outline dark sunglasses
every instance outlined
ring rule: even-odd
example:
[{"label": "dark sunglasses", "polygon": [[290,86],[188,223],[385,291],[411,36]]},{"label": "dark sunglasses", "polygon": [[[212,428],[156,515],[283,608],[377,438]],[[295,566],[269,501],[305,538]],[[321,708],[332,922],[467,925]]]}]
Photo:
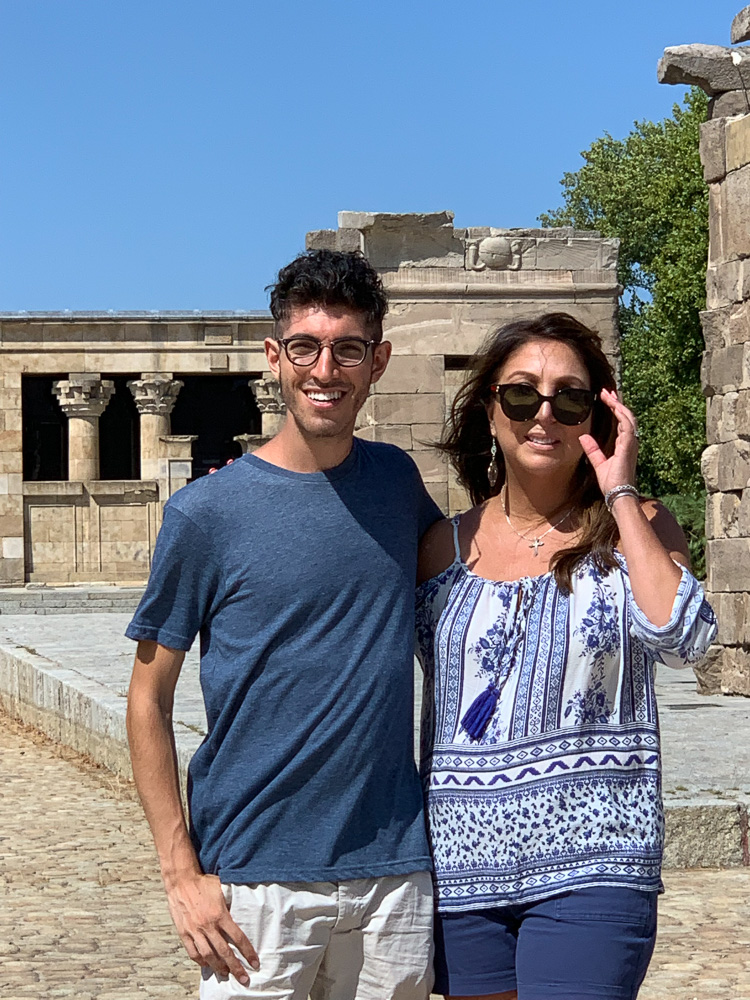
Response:
[{"label": "dark sunglasses", "polygon": [[509,419],[520,422],[533,419],[544,402],[549,402],[553,416],[559,423],[570,426],[578,425],[585,421],[591,412],[598,394],[592,390],[572,387],[564,387],[551,396],[542,395],[533,386],[522,383],[490,384],[489,391],[498,397],[502,411]]}]

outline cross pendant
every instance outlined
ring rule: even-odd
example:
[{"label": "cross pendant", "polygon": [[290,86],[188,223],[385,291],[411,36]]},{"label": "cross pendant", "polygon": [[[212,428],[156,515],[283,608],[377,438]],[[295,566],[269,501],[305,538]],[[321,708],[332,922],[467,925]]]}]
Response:
[{"label": "cross pendant", "polygon": [[544,542],[540,538],[536,538],[529,542],[529,548],[534,548],[534,557],[538,556],[538,548],[544,545]]}]

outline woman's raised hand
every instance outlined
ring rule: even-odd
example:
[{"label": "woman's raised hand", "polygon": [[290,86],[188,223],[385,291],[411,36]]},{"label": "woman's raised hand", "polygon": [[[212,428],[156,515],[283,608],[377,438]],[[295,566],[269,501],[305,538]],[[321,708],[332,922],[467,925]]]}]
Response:
[{"label": "woman's raised hand", "polygon": [[601,490],[603,494],[617,486],[628,484],[635,485],[635,476],[638,446],[638,430],[635,416],[619,399],[617,394],[603,388],[600,393],[600,400],[612,410],[617,421],[617,434],[614,453],[609,458],[605,455],[594,437],[589,434],[582,434],[579,439],[582,449],[593,467]]}]

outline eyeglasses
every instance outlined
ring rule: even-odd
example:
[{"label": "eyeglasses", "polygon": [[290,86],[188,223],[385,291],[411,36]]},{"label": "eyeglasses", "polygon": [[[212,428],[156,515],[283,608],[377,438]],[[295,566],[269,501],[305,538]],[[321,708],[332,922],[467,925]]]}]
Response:
[{"label": "eyeglasses", "polygon": [[317,361],[324,347],[329,347],[335,362],[342,367],[355,367],[363,363],[367,355],[368,348],[374,345],[375,341],[352,337],[348,337],[326,342],[320,341],[312,337],[299,336],[279,340],[290,362],[296,366],[307,367],[314,365]]},{"label": "eyeglasses", "polygon": [[489,391],[498,397],[502,411],[509,419],[521,422],[533,419],[544,402],[549,402],[553,416],[559,423],[570,426],[578,425],[585,421],[591,412],[598,394],[592,390],[572,387],[564,387],[551,396],[542,395],[533,386],[522,383],[490,384]]}]

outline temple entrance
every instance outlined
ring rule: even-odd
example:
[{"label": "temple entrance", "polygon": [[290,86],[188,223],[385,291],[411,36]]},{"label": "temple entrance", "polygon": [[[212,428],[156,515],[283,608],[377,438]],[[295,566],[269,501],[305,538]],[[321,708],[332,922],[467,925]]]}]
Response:
[{"label": "temple entrance", "polygon": [[115,383],[115,390],[99,420],[100,464],[99,480],[128,480],[140,478],[140,448],[139,417],[133,396],[127,384],[129,380],[140,378],[138,374],[122,375],[103,374],[101,378],[111,380]]},{"label": "temple entrance", "polygon": [[67,378],[67,374],[51,375],[23,375],[22,380],[22,416],[23,480],[28,481],[64,481],[68,479],[68,443],[67,420],[52,392],[53,382]]},{"label": "temple entrance", "polygon": [[252,373],[241,375],[176,375],[184,384],[178,395],[171,417],[171,428],[173,435],[192,434],[198,436],[193,445],[193,479],[206,475],[212,467],[221,467],[230,459],[238,458],[242,453],[240,445],[232,439],[239,434],[261,434],[261,415],[248,381]]}]

